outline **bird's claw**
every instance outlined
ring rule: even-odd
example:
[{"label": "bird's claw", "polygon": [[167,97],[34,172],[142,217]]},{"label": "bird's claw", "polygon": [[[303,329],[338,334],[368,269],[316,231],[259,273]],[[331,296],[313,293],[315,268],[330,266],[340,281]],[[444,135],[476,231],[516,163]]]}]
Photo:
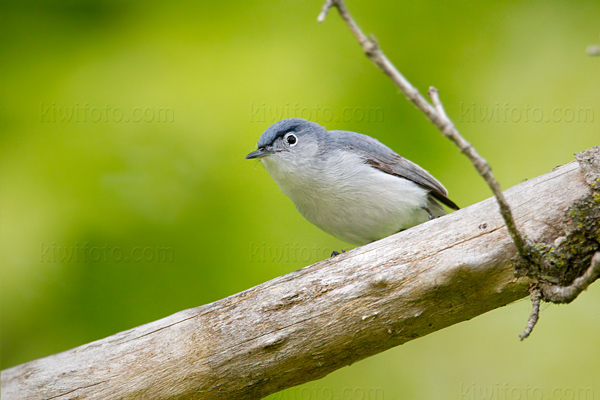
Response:
[{"label": "bird's claw", "polygon": [[341,253],[336,251],[333,251],[330,256],[330,257],[334,257],[342,253],[345,253],[345,249],[344,251],[342,248]]}]

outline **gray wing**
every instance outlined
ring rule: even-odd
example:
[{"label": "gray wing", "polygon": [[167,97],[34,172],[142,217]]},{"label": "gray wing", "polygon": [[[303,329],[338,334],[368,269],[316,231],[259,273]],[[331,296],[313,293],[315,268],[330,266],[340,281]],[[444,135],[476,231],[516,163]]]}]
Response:
[{"label": "gray wing", "polygon": [[409,180],[430,191],[430,195],[438,201],[452,209],[458,210],[460,208],[447,197],[447,191],[441,183],[425,170],[416,164],[399,155],[389,148],[374,138],[359,133],[344,131],[329,131],[329,140],[335,141],[337,145],[354,151],[360,154],[365,163],[383,172]]}]

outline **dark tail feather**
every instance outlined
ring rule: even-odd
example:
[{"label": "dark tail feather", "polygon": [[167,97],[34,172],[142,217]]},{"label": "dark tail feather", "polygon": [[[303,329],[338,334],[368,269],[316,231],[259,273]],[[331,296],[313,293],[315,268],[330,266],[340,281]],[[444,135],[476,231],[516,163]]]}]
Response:
[{"label": "dark tail feather", "polygon": [[454,210],[458,210],[459,208],[455,203],[445,196],[439,193],[434,192],[430,192],[430,196],[434,198],[436,200],[448,207]]}]

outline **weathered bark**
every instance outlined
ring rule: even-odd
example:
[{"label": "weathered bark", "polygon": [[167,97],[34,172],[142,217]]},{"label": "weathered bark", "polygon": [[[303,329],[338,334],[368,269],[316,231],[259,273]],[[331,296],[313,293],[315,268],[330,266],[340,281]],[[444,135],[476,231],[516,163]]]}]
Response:
[{"label": "weathered bark", "polygon": [[[513,210],[518,227],[540,250],[541,268],[533,272],[522,265],[493,198],[371,244],[304,268],[211,304],[183,311],[168,317],[65,352],[30,362],[2,371],[2,399],[241,399],[258,398],[301,383],[320,378],[337,369],[395,346],[510,303],[528,295],[528,287],[535,278],[514,275],[516,266],[524,274],[542,274],[546,281],[567,282],[586,269],[600,239],[600,195],[596,190],[600,184],[600,147],[581,155],[573,162],[507,190],[505,195]],[[571,256],[559,253],[566,248]],[[556,265],[555,259],[565,261]]]}]

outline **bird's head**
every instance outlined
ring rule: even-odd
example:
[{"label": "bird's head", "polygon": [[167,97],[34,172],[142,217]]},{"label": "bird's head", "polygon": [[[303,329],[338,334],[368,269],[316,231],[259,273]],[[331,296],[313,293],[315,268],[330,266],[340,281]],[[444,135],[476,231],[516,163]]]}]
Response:
[{"label": "bird's head", "polygon": [[305,163],[310,162],[316,157],[319,151],[319,145],[327,132],[323,127],[317,124],[303,119],[295,118],[278,121],[269,127],[260,137],[258,141],[258,149],[246,155],[246,159],[260,159],[267,165],[272,163],[277,164],[281,167],[285,166],[290,167],[298,167]]}]

